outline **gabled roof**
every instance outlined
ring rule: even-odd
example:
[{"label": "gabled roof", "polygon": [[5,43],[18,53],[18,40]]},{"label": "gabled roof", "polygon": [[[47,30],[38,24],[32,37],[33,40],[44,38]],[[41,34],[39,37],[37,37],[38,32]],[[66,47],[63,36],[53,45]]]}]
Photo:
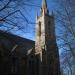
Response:
[{"label": "gabled roof", "polygon": [[[18,36],[10,33],[5,32],[0,30],[0,42],[2,39],[4,46],[5,45],[9,44],[8,45],[9,46],[13,45],[12,46],[12,48],[16,46],[17,44],[17,49],[19,53],[23,55],[24,54],[26,54],[28,50],[29,50],[35,46],[35,42],[31,40]],[[7,40],[11,43],[9,43],[6,41]],[[5,39],[5,41],[3,41],[4,39]],[[5,43],[6,43],[7,44],[5,44]],[[8,46],[6,46],[6,47],[7,47]],[[12,49],[11,48],[11,50],[12,50]]]}]

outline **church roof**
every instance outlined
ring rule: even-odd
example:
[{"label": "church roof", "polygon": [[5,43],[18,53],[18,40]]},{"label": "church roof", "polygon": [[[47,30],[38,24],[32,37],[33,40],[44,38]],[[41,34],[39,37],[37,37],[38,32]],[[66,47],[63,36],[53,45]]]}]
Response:
[{"label": "church roof", "polygon": [[[11,50],[13,50],[11,49],[17,45],[19,47],[15,48],[19,51],[20,55],[23,55],[27,53],[27,51],[34,47],[35,43],[34,41],[21,37],[10,33],[5,32],[0,30],[0,44],[2,42],[3,45],[8,48],[9,46]],[[9,42],[10,42],[10,43],[9,44]],[[10,46],[11,46],[12,47],[10,47]]]}]

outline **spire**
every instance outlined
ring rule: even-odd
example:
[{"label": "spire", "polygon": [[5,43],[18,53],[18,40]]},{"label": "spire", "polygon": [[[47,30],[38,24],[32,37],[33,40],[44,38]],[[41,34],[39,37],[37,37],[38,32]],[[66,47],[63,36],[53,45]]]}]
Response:
[{"label": "spire", "polygon": [[41,14],[44,10],[45,14],[46,14],[50,13],[49,12],[47,8],[47,4],[46,0],[42,0],[42,5]]},{"label": "spire", "polygon": [[42,0],[42,8],[47,8],[47,4],[46,0]]}]

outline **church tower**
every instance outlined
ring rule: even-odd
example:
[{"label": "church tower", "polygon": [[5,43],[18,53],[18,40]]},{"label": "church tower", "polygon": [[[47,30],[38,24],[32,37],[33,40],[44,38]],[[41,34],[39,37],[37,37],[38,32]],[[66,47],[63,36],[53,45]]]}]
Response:
[{"label": "church tower", "polygon": [[36,34],[35,49],[35,54],[39,60],[39,62],[37,61],[35,61],[39,63],[37,65],[36,63],[38,69],[36,70],[38,70],[37,73],[39,73],[34,75],[60,75],[59,57],[58,48],[56,42],[55,32],[54,17],[53,15],[49,15],[49,9],[48,11],[46,0],[42,0],[42,6],[40,12],[40,16],[37,15],[36,18]]}]

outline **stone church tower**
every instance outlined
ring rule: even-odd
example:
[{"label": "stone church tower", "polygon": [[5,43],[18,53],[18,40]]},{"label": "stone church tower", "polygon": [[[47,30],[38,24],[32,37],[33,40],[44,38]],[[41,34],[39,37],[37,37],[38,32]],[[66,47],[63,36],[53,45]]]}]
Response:
[{"label": "stone church tower", "polygon": [[37,58],[36,62],[35,60],[36,64],[34,65],[38,65],[35,67],[35,75],[60,75],[60,71],[59,58],[58,48],[56,42],[55,32],[54,17],[53,15],[49,15],[49,10],[48,12],[46,0],[42,0],[42,6],[40,12],[40,16],[36,16],[36,35],[35,50],[35,55]]}]

